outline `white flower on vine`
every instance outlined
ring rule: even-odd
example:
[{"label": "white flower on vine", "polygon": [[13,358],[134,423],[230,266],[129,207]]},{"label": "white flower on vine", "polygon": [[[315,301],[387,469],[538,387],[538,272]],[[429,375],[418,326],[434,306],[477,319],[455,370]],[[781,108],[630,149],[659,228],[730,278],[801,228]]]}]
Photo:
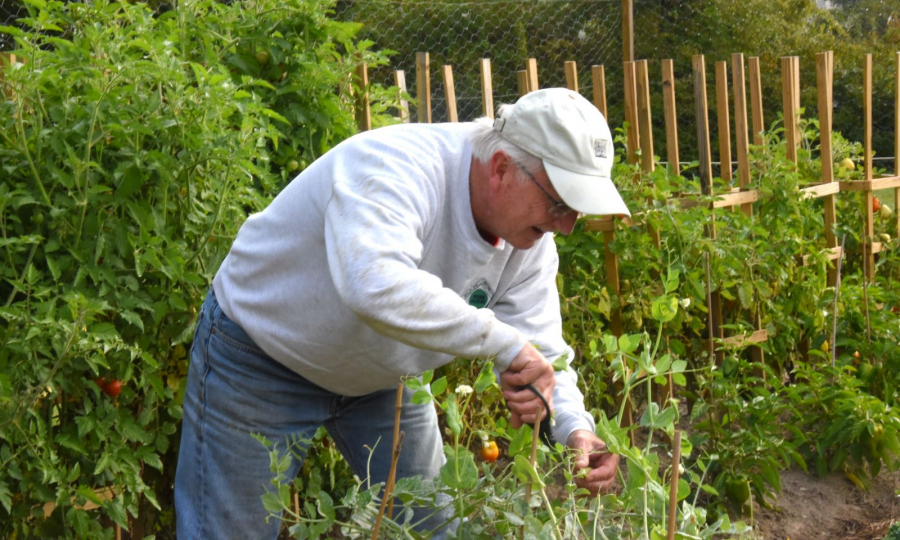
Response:
[{"label": "white flower on vine", "polygon": [[686,309],[690,306],[691,302],[691,298],[684,298],[680,300],[679,304],[680,304],[682,308]]},{"label": "white flower on vine", "polygon": [[471,386],[467,385],[460,385],[455,389],[455,393],[462,395],[467,395],[472,393],[473,392],[473,388]]}]

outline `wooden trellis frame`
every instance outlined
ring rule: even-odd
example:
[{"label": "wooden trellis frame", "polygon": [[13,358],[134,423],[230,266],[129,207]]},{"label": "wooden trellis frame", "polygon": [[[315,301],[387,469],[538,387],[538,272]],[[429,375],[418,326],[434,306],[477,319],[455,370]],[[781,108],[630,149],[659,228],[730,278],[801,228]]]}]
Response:
[{"label": "wooden trellis frame", "polygon": [[[731,54],[731,95],[733,110],[729,101],[728,62],[715,62],[716,107],[722,179],[732,180],[731,129],[734,129],[734,153],[738,187],[723,193],[716,193],[710,208],[713,212],[706,228],[708,236],[714,239],[716,235],[715,213],[716,209],[737,207],[748,216],[753,217],[753,203],[759,200],[760,192],[750,186],[749,144],[763,144],[761,133],[765,130],[759,57],[749,57],[745,63],[744,54]],[[874,256],[885,247],[874,240],[873,191],[894,187],[895,200],[900,202],[900,51],[895,58],[895,107],[897,118],[895,125],[895,175],[874,179],[872,170],[871,117],[872,74],[871,55],[866,55],[864,67],[865,180],[835,182],[831,150],[833,53],[817,54],[817,80],[823,169],[821,182],[801,188],[805,197],[823,198],[825,217],[824,235],[826,256],[833,261],[842,256],[834,230],[836,195],[848,191],[863,191],[866,195],[866,234],[871,242],[864,252],[869,280],[874,277]],[[653,141],[648,63],[643,60],[623,62],[623,71],[627,161],[640,166],[644,173],[654,170]],[[703,54],[692,59],[702,195],[712,195],[712,159],[706,88],[706,68]],[[784,109],[786,155],[796,163],[800,141],[799,118],[800,102],[799,81],[800,57],[783,57],[780,62],[782,77],[782,101]],[[662,60],[663,99],[668,167],[672,174],[681,174],[675,103],[675,77],[672,59]],[[603,233],[607,284],[612,293],[620,294],[618,259],[607,247],[615,240],[617,226],[640,226],[642,216],[617,220],[610,216],[585,219],[585,230]],[[761,325],[761,313],[752,314],[754,331],[748,335],[725,337],[721,329],[722,309],[720,296],[714,290],[710,295],[711,330],[720,350],[765,342],[768,337]],[[605,66],[591,66],[592,98],[596,107],[606,116]],[[536,59],[529,58],[517,76],[520,96],[538,88]],[[482,59],[479,64],[481,72],[483,111],[488,117],[493,115],[490,60]],[[428,53],[417,53],[417,87],[419,92],[429,92]],[[576,62],[568,61],[562,65],[567,87],[579,91]],[[616,309],[610,316],[610,331],[617,336],[623,333],[621,313]],[[698,204],[698,197],[687,195],[674,202],[685,209]],[[416,97],[422,113],[422,103],[428,104],[424,112],[430,113],[430,94]],[[761,361],[762,349],[751,346],[751,354]],[[455,106],[455,94],[448,93],[448,110]],[[900,212],[897,212],[896,232],[900,235]],[[650,230],[656,245],[661,245],[657,233]],[[448,85],[445,66],[445,87],[452,93],[452,83]],[[835,271],[831,269],[829,279],[833,284]]]}]

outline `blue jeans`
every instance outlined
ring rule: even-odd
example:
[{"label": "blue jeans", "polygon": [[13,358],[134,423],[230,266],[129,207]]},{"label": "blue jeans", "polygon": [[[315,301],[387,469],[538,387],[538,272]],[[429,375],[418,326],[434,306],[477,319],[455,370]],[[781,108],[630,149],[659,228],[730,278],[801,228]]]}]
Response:
[{"label": "blue jeans", "polygon": [[[207,539],[276,539],[281,519],[269,519],[260,497],[267,491],[274,491],[269,450],[251,435],[259,434],[271,441],[279,452],[286,455],[292,442],[311,439],[320,425],[325,427],[356,475],[373,483],[386,482],[390,467],[396,388],[358,397],[346,397],[326,391],[278,363],[259,349],[242,328],[224,315],[211,288],[202,307],[195,333],[183,409],[182,435],[175,481],[175,501],[178,540]],[[426,479],[436,478],[443,461],[442,444],[434,406],[410,404],[411,392],[405,388],[400,430],[406,432],[397,468],[397,478],[419,475]],[[286,478],[294,479],[300,470],[305,449],[295,449]],[[448,518],[449,509],[422,525],[425,529],[437,526]],[[434,511],[417,508],[415,521]],[[404,515],[395,509],[394,518]]]}]

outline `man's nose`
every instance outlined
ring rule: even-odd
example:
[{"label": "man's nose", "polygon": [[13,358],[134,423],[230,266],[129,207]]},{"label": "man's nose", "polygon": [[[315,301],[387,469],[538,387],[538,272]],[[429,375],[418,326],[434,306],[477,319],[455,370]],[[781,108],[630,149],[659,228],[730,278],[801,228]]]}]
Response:
[{"label": "man's nose", "polygon": [[573,231],[576,221],[582,215],[578,212],[573,211],[556,219],[555,225],[558,232],[564,235],[568,235]]}]

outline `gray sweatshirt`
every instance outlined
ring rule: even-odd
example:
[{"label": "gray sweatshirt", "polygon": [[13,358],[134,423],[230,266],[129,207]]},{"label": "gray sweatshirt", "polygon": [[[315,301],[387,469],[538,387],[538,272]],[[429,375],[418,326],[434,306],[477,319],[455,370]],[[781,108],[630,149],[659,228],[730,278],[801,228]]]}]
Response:
[{"label": "gray sweatshirt", "polygon": [[[445,365],[456,357],[492,359],[502,372],[528,341],[533,343],[550,362],[570,350],[562,339],[556,278],[558,259],[553,238],[549,233],[529,250],[517,250],[500,239],[494,246],[480,236],[472,216],[469,187],[471,124],[407,124],[377,129],[348,139],[324,155],[290,183],[264,211],[248,217],[213,282],[222,311],[241,326],[268,355],[310,381],[339,395],[356,396],[395,387],[401,378]],[[574,371],[570,369],[556,373],[554,437],[564,442],[575,429],[593,430],[594,422],[585,409]]]}]

